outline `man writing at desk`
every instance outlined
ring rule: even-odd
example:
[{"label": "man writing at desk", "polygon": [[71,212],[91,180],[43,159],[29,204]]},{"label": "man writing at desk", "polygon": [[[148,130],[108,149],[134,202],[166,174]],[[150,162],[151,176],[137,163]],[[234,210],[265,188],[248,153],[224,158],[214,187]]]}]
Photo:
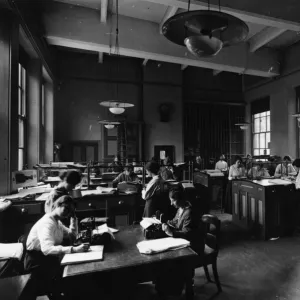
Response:
[{"label": "man writing at desk", "polygon": [[124,182],[132,182],[139,183],[139,179],[137,175],[134,173],[134,169],[132,164],[125,166],[124,171],[117,176],[113,181],[113,186],[116,187],[117,185],[118,184]]}]

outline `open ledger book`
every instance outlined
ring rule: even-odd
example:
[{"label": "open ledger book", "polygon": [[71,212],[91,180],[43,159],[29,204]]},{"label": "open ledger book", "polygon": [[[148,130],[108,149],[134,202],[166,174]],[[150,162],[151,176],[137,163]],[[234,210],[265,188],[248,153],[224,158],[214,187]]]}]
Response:
[{"label": "open ledger book", "polygon": [[104,246],[103,245],[99,245],[95,246],[91,246],[88,252],[65,254],[61,262],[61,266],[62,265],[76,264],[89,262],[103,260],[103,254]]}]

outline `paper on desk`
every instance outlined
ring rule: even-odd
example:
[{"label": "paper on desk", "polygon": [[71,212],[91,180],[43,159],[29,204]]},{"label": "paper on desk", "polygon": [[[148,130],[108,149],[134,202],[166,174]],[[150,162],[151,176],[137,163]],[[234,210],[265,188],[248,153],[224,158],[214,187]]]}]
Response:
[{"label": "paper on desk", "polygon": [[145,229],[146,229],[152,225],[155,224],[161,224],[160,220],[159,220],[155,218],[143,218],[143,219],[140,223],[141,226]]},{"label": "paper on desk", "polygon": [[7,244],[0,244],[0,259],[3,258],[16,258],[20,261],[23,253],[23,244],[21,243],[9,243]]},{"label": "paper on desk", "polygon": [[43,193],[43,194],[36,198],[35,200],[38,201],[46,201],[48,199],[49,193]]},{"label": "paper on desk", "polygon": [[170,250],[175,250],[184,248],[190,246],[190,242],[184,239],[168,237],[169,238],[164,238],[152,240],[148,240],[140,242],[137,245],[139,252],[143,254],[153,254],[162,252]]},{"label": "paper on desk", "polygon": [[[96,234],[100,234],[100,235],[104,233],[109,233],[113,239],[115,239],[114,235],[112,231],[107,225],[108,224],[104,224],[99,226],[98,225],[97,229],[94,229],[92,233],[93,235]],[[117,229],[112,229],[115,230]],[[117,232],[116,230],[115,232]]]},{"label": "paper on desk", "polygon": [[292,183],[293,182],[287,181],[289,180],[276,179],[272,179],[267,182],[280,185],[288,185]]},{"label": "paper on desk", "polygon": [[61,265],[75,264],[80,263],[96,261],[104,259],[103,258],[103,254],[104,246],[102,245],[99,245],[95,246],[91,246],[88,252],[65,254],[61,262]]}]

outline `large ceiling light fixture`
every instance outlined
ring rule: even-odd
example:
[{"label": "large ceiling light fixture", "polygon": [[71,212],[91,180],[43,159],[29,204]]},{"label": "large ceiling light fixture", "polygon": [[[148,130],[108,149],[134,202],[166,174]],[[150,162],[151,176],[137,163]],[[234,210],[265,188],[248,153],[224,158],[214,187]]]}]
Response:
[{"label": "large ceiling light fixture", "polygon": [[[101,106],[108,107],[110,112],[118,115],[124,113],[125,109],[134,106],[134,104],[119,101],[119,90],[118,81],[116,84],[116,100],[106,101],[101,102],[99,103]],[[119,75],[119,62],[120,58],[119,49],[119,2],[120,1],[116,0],[116,34],[115,49],[115,53],[117,60],[117,72]]]},{"label": "large ceiling light fixture", "polygon": [[190,53],[191,53],[198,58],[203,57],[209,57],[217,55],[223,48],[236,44],[243,41],[247,38],[249,31],[247,24],[241,20],[233,16],[220,11],[220,0],[219,1],[219,11],[210,10],[210,0],[208,0],[208,10],[202,10],[190,11],[190,0],[188,1],[188,11],[183,13],[177,14],[170,18],[163,24],[162,31],[165,37],[172,42],[179,45],[186,46]]}]

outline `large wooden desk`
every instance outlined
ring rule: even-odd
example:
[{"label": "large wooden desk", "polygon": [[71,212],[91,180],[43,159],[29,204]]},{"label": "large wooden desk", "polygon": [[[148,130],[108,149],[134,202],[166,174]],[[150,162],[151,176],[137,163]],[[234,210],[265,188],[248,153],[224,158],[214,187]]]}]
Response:
[{"label": "large wooden desk", "polygon": [[284,185],[271,183],[266,179],[258,181],[242,180],[234,180],[232,183],[233,219],[233,223],[251,231],[257,236],[265,240],[282,236],[292,233],[296,223],[295,209],[296,207],[296,192],[293,184]]},{"label": "large wooden desk", "polygon": [[[192,299],[193,295],[192,282],[193,271],[197,255],[191,248],[187,248],[151,255],[140,254],[136,245],[140,241],[144,240],[143,232],[140,225],[122,227],[119,232],[115,234],[116,240],[113,240],[110,246],[104,249],[104,260],[100,261],[75,265],[69,265],[65,267],[63,274],[64,279],[74,276],[84,275],[93,273],[114,272],[122,271],[129,277],[137,283],[147,282],[155,279],[154,276],[154,269],[168,261],[179,261],[184,262],[186,269],[186,295],[188,299]],[[118,282],[116,282],[116,287],[118,286]]]}]

